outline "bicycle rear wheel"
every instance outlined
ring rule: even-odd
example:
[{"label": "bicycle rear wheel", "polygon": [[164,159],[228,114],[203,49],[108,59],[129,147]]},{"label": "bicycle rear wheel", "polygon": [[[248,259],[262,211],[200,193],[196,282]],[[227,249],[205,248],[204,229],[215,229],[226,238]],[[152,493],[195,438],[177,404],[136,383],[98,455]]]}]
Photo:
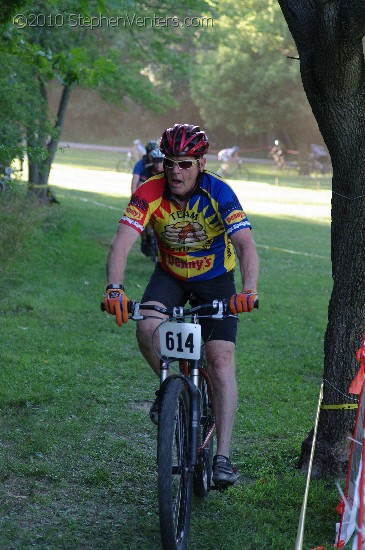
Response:
[{"label": "bicycle rear wheel", "polygon": [[[200,380],[200,437],[199,446],[200,450],[197,464],[194,470],[193,485],[193,491],[196,496],[202,498],[206,497],[210,489],[212,469],[213,452],[215,423],[212,400],[212,392],[210,387],[209,380],[205,378],[203,373],[201,373]],[[202,369],[205,373],[205,364]]]},{"label": "bicycle rear wheel", "polygon": [[121,172],[130,173],[134,167],[132,158],[127,154],[126,156],[117,162],[116,166],[116,170],[117,172]]},{"label": "bicycle rear wheel", "polygon": [[182,550],[186,548],[190,521],[192,486],[192,472],[188,472],[189,436],[189,395],[185,384],[182,379],[177,378],[168,382],[163,395],[159,413],[158,440],[158,491],[160,526],[161,539],[163,548],[167,550]]}]

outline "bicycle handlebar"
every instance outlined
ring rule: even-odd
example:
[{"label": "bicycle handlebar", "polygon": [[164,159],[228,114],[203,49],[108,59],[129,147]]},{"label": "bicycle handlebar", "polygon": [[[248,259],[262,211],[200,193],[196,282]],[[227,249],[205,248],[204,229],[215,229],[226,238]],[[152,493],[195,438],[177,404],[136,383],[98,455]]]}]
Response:
[{"label": "bicycle handlebar", "polygon": [[[137,302],[131,301],[128,304],[128,310],[132,315],[131,319],[135,319],[146,318],[138,312],[140,309],[159,312],[173,319],[178,319],[193,315],[201,312],[200,317],[208,315],[213,318],[222,318],[230,314],[229,305],[226,300],[221,301],[213,300],[213,302],[199,305],[190,308],[178,307],[174,307],[170,309],[156,305],[148,304],[142,304]],[[201,310],[205,310],[204,314]]]},{"label": "bicycle handlebar", "polygon": [[[148,317],[140,314],[139,310],[141,309],[158,312],[168,316],[168,317],[177,319],[189,316],[197,313],[202,310],[206,310],[206,312],[197,317],[202,317],[207,316],[218,319],[222,319],[232,314],[229,308],[229,304],[228,300],[214,300],[210,303],[197,305],[196,307],[186,308],[180,306],[170,309],[160,306],[152,304],[143,304],[133,300],[128,301],[128,312],[132,314],[130,319],[139,320],[145,319]],[[104,302],[102,301],[100,306],[102,311],[106,310]],[[255,301],[254,308],[259,309],[259,300]]]}]

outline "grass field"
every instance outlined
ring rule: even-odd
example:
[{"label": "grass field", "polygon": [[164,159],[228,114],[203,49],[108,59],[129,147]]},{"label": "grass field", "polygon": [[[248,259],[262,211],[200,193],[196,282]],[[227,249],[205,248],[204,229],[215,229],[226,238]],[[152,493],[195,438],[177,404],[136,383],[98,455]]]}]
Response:
[{"label": "grass field", "polygon": [[[99,164],[93,153],[94,168],[76,159],[57,163],[52,173],[52,182],[60,205],[30,216],[20,244],[10,249],[2,242],[0,280],[3,291],[0,301],[1,331],[0,411],[2,429],[0,463],[1,549],[132,549],[140,546],[151,550],[160,548],[156,496],[156,428],[149,422],[148,413],[157,383],[137,351],[132,321],[120,330],[112,318],[98,311],[105,284],[105,259],[129,192],[130,176],[116,173]],[[313,425],[322,375],[323,341],[331,283],[329,190],[288,181],[285,186],[272,181],[231,182],[242,199],[253,226],[261,263],[260,310],[240,318],[237,360],[239,402],[231,456],[240,473],[239,483],[225,494],[213,492],[204,502],[194,500],[189,548],[212,550],[284,550],[293,548],[306,481],[296,468],[302,442]],[[305,530],[304,550],[320,545],[329,547],[333,540],[338,498],[335,480],[311,481]],[[139,300],[153,264],[140,254],[137,243],[129,259],[126,277],[127,296]],[[16,228],[26,207],[11,198]],[[0,199],[0,213],[10,208],[4,195]]]},{"label": "grass field", "polygon": [[[249,180],[298,188],[313,189],[331,189],[331,178],[328,176],[322,176],[318,174],[313,177],[305,176],[298,176],[298,171],[294,168],[289,166],[283,170],[277,169],[272,164],[258,163],[249,161],[245,164],[250,174]],[[58,164],[88,169],[93,169],[105,171],[116,171],[116,167],[120,160],[125,158],[125,154],[111,151],[91,150],[74,149],[70,147],[64,147],[58,151],[55,161]],[[221,164],[210,155],[208,163],[208,167],[212,172],[217,172]]]}]

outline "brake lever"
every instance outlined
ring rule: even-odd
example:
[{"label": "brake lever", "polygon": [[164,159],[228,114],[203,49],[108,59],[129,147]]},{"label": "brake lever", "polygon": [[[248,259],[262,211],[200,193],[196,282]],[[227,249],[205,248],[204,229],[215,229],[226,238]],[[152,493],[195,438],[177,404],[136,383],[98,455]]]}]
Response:
[{"label": "brake lever", "polygon": [[223,319],[224,307],[224,305],[222,301],[214,300],[213,302],[213,306],[214,308],[218,308],[218,312],[213,314],[212,313],[212,318],[215,319]]},{"label": "brake lever", "polygon": [[128,310],[132,312],[132,314],[131,319],[136,320],[141,320],[145,319],[145,316],[141,315],[139,312],[140,307],[140,303],[132,301],[131,300],[128,304]]}]

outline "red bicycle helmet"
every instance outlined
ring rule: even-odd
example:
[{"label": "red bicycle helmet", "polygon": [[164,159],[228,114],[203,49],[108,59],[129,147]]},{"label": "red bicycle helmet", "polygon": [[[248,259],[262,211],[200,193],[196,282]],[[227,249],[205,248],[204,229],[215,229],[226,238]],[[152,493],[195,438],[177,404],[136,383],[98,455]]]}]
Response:
[{"label": "red bicycle helmet", "polygon": [[204,131],[200,130],[201,127],[187,124],[176,124],[171,128],[166,129],[163,134],[160,141],[160,149],[165,155],[178,156],[188,156],[201,157],[208,151],[209,147],[208,139]]}]

